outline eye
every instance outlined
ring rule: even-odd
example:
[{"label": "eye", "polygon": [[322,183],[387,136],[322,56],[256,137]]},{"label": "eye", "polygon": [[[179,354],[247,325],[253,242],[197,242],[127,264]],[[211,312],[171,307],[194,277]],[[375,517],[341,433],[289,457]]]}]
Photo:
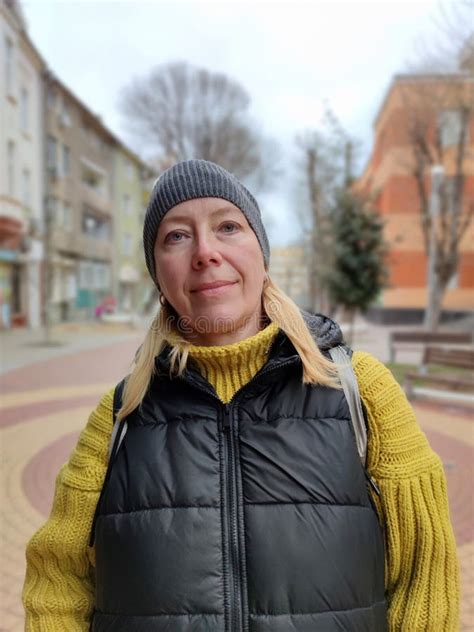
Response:
[{"label": "eye", "polygon": [[230,233],[234,232],[238,229],[238,225],[232,222],[224,222],[226,223],[222,224],[221,229],[226,233]]},{"label": "eye", "polygon": [[178,231],[175,231],[168,233],[165,238],[165,243],[178,243],[183,240],[184,234]]}]

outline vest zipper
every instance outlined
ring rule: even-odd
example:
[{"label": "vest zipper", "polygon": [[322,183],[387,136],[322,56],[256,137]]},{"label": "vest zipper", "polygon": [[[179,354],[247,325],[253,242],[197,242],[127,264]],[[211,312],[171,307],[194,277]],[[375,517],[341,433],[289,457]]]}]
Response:
[{"label": "vest zipper", "polygon": [[238,532],[238,498],[236,482],[236,465],[234,436],[232,420],[231,406],[226,404],[223,411],[222,420],[222,429],[224,437],[225,461],[225,472],[227,500],[227,525],[229,541],[230,583],[230,632],[241,632],[243,619],[240,574],[240,550]]},{"label": "vest zipper", "polygon": [[[234,434],[232,409],[234,404],[240,395],[241,391],[234,395],[229,403],[224,404],[210,386],[206,388],[206,383],[201,383],[194,378],[188,376],[183,379],[198,390],[208,395],[213,400],[219,402],[222,408],[218,418],[218,428],[223,433],[225,490],[225,514],[227,531],[229,543],[229,555],[230,571],[229,575],[230,587],[230,628],[225,632],[241,632],[247,629],[247,625],[244,626],[242,587],[240,579],[241,557],[238,527],[238,499],[236,477],[235,439]],[[255,383],[263,376],[278,370],[286,366],[297,362],[299,358],[295,356],[289,359],[263,369],[248,382],[241,390],[246,390],[251,383]]]}]

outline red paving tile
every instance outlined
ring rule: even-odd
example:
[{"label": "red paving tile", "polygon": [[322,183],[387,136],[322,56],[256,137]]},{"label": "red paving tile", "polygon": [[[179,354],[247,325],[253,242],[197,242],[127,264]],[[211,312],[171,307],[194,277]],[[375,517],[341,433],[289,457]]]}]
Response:
[{"label": "red paving tile", "polygon": [[[137,339],[108,345],[102,348],[83,351],[12,371],[0,377],[0,392],[8,393],[28,390],[75,385],[79,386],[118,381],[129,372],[132,359],[141,339]],[[473,467],[472,448],[461,441],[426,428],[426,433],[433,448],[440,456],[444,463],[448,485],[451,515],[458,546],[474,540],[473,503],[471,496]],[[55,478],[62,464],[66,462],[77,440],[78,432],[73,432],[59,436],[56,440],[40,449],[22,472],[22,487],[31,504],[45,517],[50,513]],[[65,400],[51,400],[34,404],[26,404],[3,411],[0,425],[9,426],[30,420],[40,416],[85,406],[92,410],[99,400],[96,395],[73,396]],[[450,415],[472,418],[472,413],[455,406],[445,405],[441,408],[447,413],[447,423]],[[439,411],[440,406],[422,402],[422,407]],[[15,498],[9,498],[6,502],[14,502]]]},{"label": "red paving tile", "polygon": [[473,421],[474,423],[474,408],[467,405],[461,405],[451,402],[452,403],[444,402],[437,402],[426,400],[415,399],[412,403],[416,404],[416,408],[431,410],[438,412],[440,411],[444,412],[448,415],[452,415]]},{"label": "red paving tile", "polygon": [[444,463],[448,487],[448,493],[451,517],[458,546],[470,541],[474,540],[474,507],[472,495],[472,483],[474,471],[473,460],[473,448],[464,443],[448,436],[432,431],[426,431],[431,446],[438,454]]},{"label": "red paving tile", "polygon": [[3,410],[0,414],[0,428],[3,428],[28,421],[51,413],[66,411],[83,406],[91,405],[91,411],[98,403],[100,398],[95,395],[85,395],[83,396],[77,396],[62,400],[52,400],[42,401],[10,408]]},{"label": "red paving tile", "polygon": [[138,338],[104,346],[98,349],[91,349],[51,359],[29,366],[16,369],[0,376],[0,392],[7,393],[71,385],[84,385],[112,380],[119,381],[130,372],[132,362],[136,351],[143,338]]},{"label": "red paving tile", "polygon": [[47,517],[51,509],[54,491],[54,487],[55,479],[61,467],[68,459],[77,441],[79,433],[73,432],[63,436],[41,450],[33,457],[25,468],[22,475],[22,486],[25,493],[30,502],[43,516]]}]

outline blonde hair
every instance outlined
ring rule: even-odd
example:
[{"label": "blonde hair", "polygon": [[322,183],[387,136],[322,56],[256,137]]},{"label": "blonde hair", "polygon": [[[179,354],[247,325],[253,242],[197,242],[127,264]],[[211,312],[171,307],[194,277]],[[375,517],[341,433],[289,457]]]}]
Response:
[{"label": "blonde hair", "polygon": [[[122,399],[122,405],[116,418],[122,419],[140,406],[147,391],[152,378],[156,374],[155,359],[168,344],[172,347],[169,356],[171,375],[181,375],[186,368],[189,352],[190,343],[182,336],[177,327],[177,315],[167,302],[152,321],[144,340],[135,357],[133,370],[126,379]],[[337,375],[338,366],[322,354],[306,324],[297,305],[268,277],[268,281],[264,286],[262,296],[263,309],[269,320],[275,323],[290,339],[302,361],[303,367],[303,375],[302,380],[304,384],[318,384],[337,389],[341,388]]]}]

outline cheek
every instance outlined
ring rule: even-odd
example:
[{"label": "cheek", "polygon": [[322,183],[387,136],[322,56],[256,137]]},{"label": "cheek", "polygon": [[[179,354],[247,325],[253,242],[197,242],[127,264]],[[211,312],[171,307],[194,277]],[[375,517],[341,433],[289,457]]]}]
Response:
[{"label": "cheek", "polygon": [[178,264],[175,260],[168,257],[156,257],[155,260],[158,281],[162,290],[172,291],[178,287],[180,287],[180,277],[182,273],[183,267]]},{"label": "cheek", "polygon": [[256,253],[251,249],[242,249],[234,260],[234,265],[244,279],[244,290],[252,292],[255,291],[261,291],[265,275],[265,271],[263,261],[263,256],[260,261],[260,250]]}]

